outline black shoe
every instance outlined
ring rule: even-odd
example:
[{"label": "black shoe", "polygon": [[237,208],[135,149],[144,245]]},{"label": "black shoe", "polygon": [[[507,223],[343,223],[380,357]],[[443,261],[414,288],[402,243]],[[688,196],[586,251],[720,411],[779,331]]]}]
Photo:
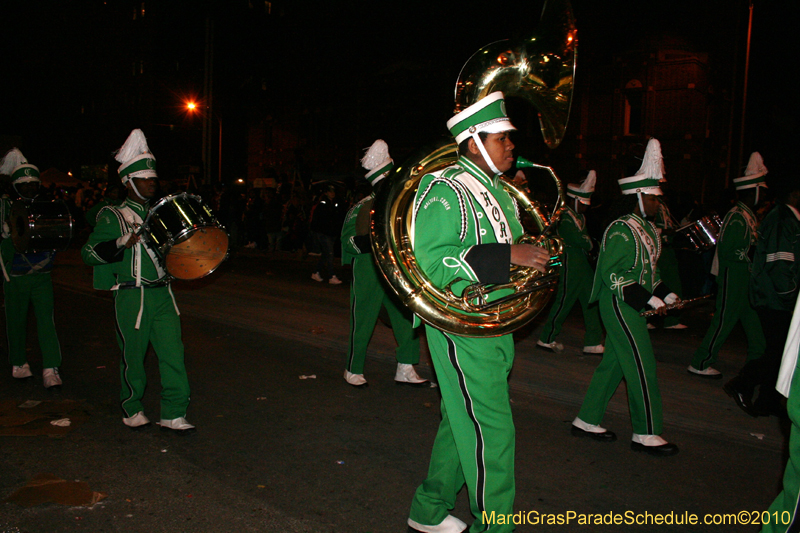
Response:
[{"label": "black shoe", "polygon": [[643,452],[653,456],[670,456],[675,455],[680,451],[676,444],[668,443],[658,446],[648,446],[635,442],[631,442],[631,449],[638,452]]},{"label": "black shoe", "polygon": [[748,393],[741,388],[740,379],[736,377],[724,384],[723,389],[736,403],[740,408],[750,416],[757,417],[758,415],[754,412],[752,404],[752,392]]},{"label": "black shoe", "polygon": [[605,431],[601,433],[597,433],[586,431],[576,426],[572,425],[571,428],[571,435],[578,437],[587,437],[600,442],[611,442],[616,441],[617,438],[614,432],[609,431]]}]

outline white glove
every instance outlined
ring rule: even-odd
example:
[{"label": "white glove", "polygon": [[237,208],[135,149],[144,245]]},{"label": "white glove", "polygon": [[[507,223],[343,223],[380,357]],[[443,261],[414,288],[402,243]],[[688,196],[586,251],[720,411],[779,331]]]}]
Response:
[{"label": "white glove", "polygon": [[665,306],[665,303],[659,298],[655,296],[652,296],[648,301],[647,303],[654,309],[658,309]]},{"label": "white glove", "polygon": [[667,305],[671,305],[678,301],[680,299],[676,293],[672,292],[667,295],[664,299],[664,301]]},{"label": "white glove", "polygon": [[122,248],[126,246],[127,242],[130,240],[133,235],[133,232],[129,232],[116,239],[116,244],[118,248]]}]

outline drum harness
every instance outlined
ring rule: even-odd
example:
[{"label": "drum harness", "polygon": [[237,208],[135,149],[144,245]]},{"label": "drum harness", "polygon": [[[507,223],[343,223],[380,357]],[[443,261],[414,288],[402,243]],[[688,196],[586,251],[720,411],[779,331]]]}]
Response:
[{"label": "drum harness", "polygon": [[[114,285],[110,290],[131,289],[140,288],[140,307],[135,326],[135,330],[140,328],[144,305],[144,292],[145,288],[157,288],[166,286],[171,297],[177,315],[181,315],[180,314],[168,277],[166,280],[162,279],[168,276],[162,268],[158,259],[150,248],[140,240],[135,244],[133,261],[135,270],[136,282],[124,282]],[[159,281],[152,284],[142,284],[142,256],[141,251],[143,247],[155,266],[159,277]],[[135,234],[140,235],[139,230],[142,226],[143,222],[140,216],[128,207],[121,207],[115,208],[122,216],[128,227],[133,229]]]}]

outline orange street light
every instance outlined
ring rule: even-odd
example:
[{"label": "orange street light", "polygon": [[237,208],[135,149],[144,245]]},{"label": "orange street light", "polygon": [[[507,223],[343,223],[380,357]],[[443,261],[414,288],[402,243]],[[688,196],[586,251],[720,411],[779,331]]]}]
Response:
[{"label": "orange street light", "polygon": [[191,101],[186,103],[186,107],[188,111],[192,111],[196,110],[197,106],[197,105],[195,102]]}]

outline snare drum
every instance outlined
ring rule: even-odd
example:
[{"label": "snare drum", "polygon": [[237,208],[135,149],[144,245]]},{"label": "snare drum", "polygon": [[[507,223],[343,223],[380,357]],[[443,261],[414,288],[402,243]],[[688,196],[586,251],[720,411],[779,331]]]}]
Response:
[{"label": "snare drum", "polygon": [[716,245],[721,225],[721,219],[715,214],[710,216],[706,216],[694,222],[689,223],[677,228],[676,235],[681,237],[688,242],[690,248],[699,253],[709,250]]},{"label": "snare drum", "polygon": [[73,221],[67,205],[62,200],[48,201],[38,201],[28,202],[17,199],[12,206],[9,223],[12,241],[17,252],[22,253],[28,253],[48,251],[64,251],[68,247],[73,235]]},{"label": "snare drum", "polygon": [[200,197],[184,193],[164,197],[152,207],[142,226],[142,236],[153,250],[160,256],[164,268],[168,274],[177,279],[186,280],[199,279],[214,272],[228,256],[228,234]]}]

